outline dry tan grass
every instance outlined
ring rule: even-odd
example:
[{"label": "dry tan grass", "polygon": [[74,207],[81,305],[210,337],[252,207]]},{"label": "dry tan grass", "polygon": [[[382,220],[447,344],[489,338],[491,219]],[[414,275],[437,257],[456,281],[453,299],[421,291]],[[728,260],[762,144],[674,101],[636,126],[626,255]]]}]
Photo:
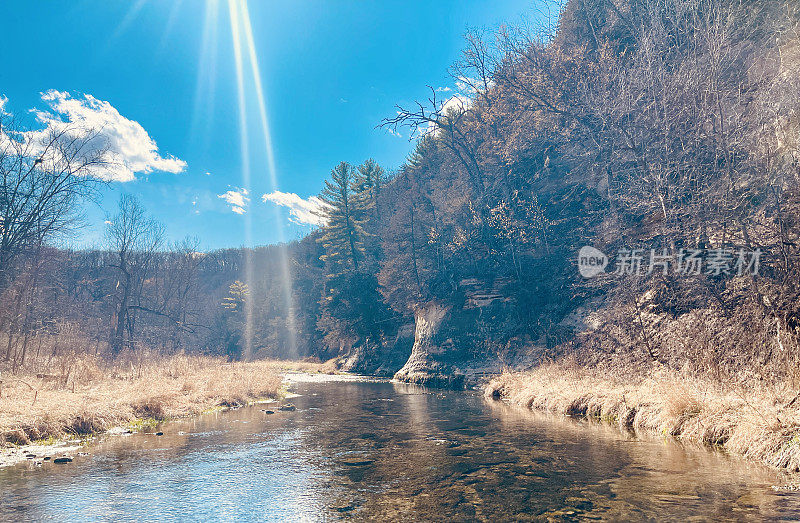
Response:
[{"label": "dry tan grass", "polygon": [[180,355],[166,357],[140,352],[119,359],[114,365],[105,364],[100,358],[83,355],[74,357],[67,378],[57,372],[9,376],[4,374],[0,402],[0,443],[26,444],[33,440],[94,433],[145,419],[159,420],[196,414],[218,406],[233,406],[279,395],[283,371],[329,371],[328,367],[320,364],[296,362],[262,361],[229,363],[220,358]]},{"label": "dry tan grass", "polygon": [[507,372],[492,381],[486,388],[486,394],[531,408],[579,417],[599,419],[618,424],[621,428],[672,436],[685,440],[721,447],[730,452],[783,469],[800,472],[800,395],[789,386],[752,384],[746,389],[741,386],[729,387],[657,365],[636,378],[616,374],[612,368],[586,368],[566,360],[541,366],[531,371],[520,373]]}]

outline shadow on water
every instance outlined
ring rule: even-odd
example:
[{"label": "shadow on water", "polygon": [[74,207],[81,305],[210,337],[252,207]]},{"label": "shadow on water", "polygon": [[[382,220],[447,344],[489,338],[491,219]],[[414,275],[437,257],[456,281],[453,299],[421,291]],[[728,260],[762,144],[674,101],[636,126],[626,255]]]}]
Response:
[{"label": "shadow on water", "polygon": [[638,438],[602,424],[582,423],[532,413],[468,393],[435,391],[405,384],[352,382],[308,383],[294,383],[296,412],[285,412],[262,405],[165,424],[162,437],[144,434],[105,438],[69,464],[21,465],[0,471],[0,515],[6,519],[192,519],[287,520],[332,518],[446,520],[551,519],[684,520],[698,516],[711,519],[800,518],[800,495],[771,489],[785,479],[771,470],[699,448],[686,448],[666,439]]}]

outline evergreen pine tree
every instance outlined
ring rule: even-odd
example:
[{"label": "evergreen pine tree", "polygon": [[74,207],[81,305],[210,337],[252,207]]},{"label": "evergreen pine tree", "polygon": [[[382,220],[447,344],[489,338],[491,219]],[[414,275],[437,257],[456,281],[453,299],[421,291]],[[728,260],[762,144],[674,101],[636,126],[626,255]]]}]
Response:
[{"label": "evergreen pine tree", "polygon": [[324,202],[322,214],[326,221],[320,240],[326,252],[321,258],[328,266],[329,277],[349,271],[357,272],[364,258],[364,242],[365,232],[363,226],[367,218],[365,214],[365,203],[359,195],[356,185],[357,180],[354,168],[346,162],[341,162],[331,173],[330,179],[326,180],[325,186],[319,198]]},{"label": "evergreen pine tree", "polygon": [[385,176],[383,168],[379,166],[375,160],[371,158],[368,159],[359,166],[355,177],[355,189],[363,207],[370,217],[373,216],[380,221],[380,212],[378,204],[378,200]]},{"label": "evergreen pine tree", "polygon": [[331,173],[320,196],[323,203],[322,216],[326,221],[318,241],[323,245],[325,252],[321,257],[325,264],[325,285],[320,302],[321,308],[317,325],[329,346],[343,346],[356,343],[381,343],[382,330],[389,312],[381,298],[376,277],[369,263],[375,263],[379,244],[369,232],[376,224],[374,212],[378,192],[382,182],[383,171],[373,160],[369,160],[356,169],[343,161]]}]

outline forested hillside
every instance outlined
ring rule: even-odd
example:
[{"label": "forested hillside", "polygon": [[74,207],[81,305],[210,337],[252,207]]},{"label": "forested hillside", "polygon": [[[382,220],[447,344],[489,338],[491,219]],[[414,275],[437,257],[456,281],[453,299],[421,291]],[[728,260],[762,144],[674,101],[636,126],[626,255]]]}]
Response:
[{"label": "forested hillside", "polygon": [[[67,253],[47,247],[50,229],[12,242],[10,226],[2,228],[2,348],[5,360],[21,366],[57,352],[68,334],[75,338],[70,347],[112,354],[142,346],[165,351],[200,351],[247,358],[263,356],[338,358],[343,369],[392,375],[415,382],[458,384],[466,373],[569,356],[587,363],[616,361],[632,368],[653,362],[721,377],[789,377],[799,358],[798,254],[800,43],[797,6],[783,0],[569,0],[553,26],[510,27],[467,34],[462,60],[453,65],[453,78],[461,92],[454,97],[431,88],[430,98],[387,118],[382,125],[412,136],[416,147],[405,163],[391,173],[371,160],[334,165],[321,196],[325,226],[293,245],[201,253],[193,241],[166,248],[158,228],[132,200],[123,200],[109,230],[107,251]],[[588,244],[612,257],[604,274],[584,279],[576,266],[578,250]],[[679,271],[682,255],[696,249],[708,268],[712,250],[729,262],[726,270]],[[286,248],[293,281],[291,304],[281,299],[280,258]],[[644,252],[642,270],[615,272],[622,254],[635,248]],[[734,270],[738,252],[761,253],[758,274]],[[646,269],[651,250],[670,257],[664,270]],[[9,179],[23,172],[7,150],[2,168]],[[6,194],[0,204],[9,224],[18,204]],[[41,166],[23,162],[32,173]]]},{"label": "forested hillside", "polygon": [[[742,370],[772,379],[785,376],[797,357],[797,107],[800,65],[797,13],[792,3],[670,0],[567,2],[555,28],[503,28],[494,34],[469,33],[463,59],[452,68],[463,95],[441,100],[434,89],[429,99],[386,120],[383,125],[409,129],[419,137],[415,152],[379,193],[374,218],[367,213],[348,233],[364,244],[379,240],[379,248],[364,248],[364,263],[349,266],[350,275],[375,273],[381,295],[396,317],[375,331],[341,331],[335,339],[350,339],[359,356],[378,350],[408,350],[393,333],[414,318],[416,337],[413,353],[396,377],[416,381],[453,381],[464,368],[488,363],[530,362],[570,354],[587,362],[619,360],[631,368],[654,361],[725,377],[742,377]],[[586,244],[612,256],[607,272],[589,280],[579,276],[576,253]],[[375,320],[345,309],[334,315],[342,325],[371,323]],[[624,252],[640,251],[642,265],[618,271]],[[686,271],[685,257],[696,251],[702,267]],[[651,252],[664,256],[659,270],[645,267]]]}]

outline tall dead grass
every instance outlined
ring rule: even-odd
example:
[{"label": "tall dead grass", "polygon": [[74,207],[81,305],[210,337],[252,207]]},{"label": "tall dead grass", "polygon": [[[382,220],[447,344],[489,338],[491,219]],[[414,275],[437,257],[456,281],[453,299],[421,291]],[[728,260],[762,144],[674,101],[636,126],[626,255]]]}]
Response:
[{"label": "tall dead grass", "polygon": [[[47,372],[11,375],[3,373],[0,394],[0,443],[26,444],[34,440],[95,433],[143,419],[159,420],[196,414],[214,407],[241,405],[255,400],[277,396],[281,390],[281,370],[293,369],[298,366],[289,362],[263,361],[229,363],[222,358],[182,355],[162,356],[142,350],[121,357],[111,364],[96,356],[85,354],[71,355],[63,370],[58,362]],[[299,364],[307,371],[313,364]]]},{"label": "tall dead grass", "polygon": [[800,472],[800,395],[789,385],[751,383],[745,387],[739,384],[729,386],[657,365],[637,377],[631,377],[630,373],[619,374],[610,366],[585,367],[566,359],[555,363],[546,364],[528,372],[506,372],[489,383],[485,391],[488,396],[504,399],[529,408],[589,419],[598,419],[617,424],[623,429],[649,432],[719,447],[727,451],[783,469]]}]

